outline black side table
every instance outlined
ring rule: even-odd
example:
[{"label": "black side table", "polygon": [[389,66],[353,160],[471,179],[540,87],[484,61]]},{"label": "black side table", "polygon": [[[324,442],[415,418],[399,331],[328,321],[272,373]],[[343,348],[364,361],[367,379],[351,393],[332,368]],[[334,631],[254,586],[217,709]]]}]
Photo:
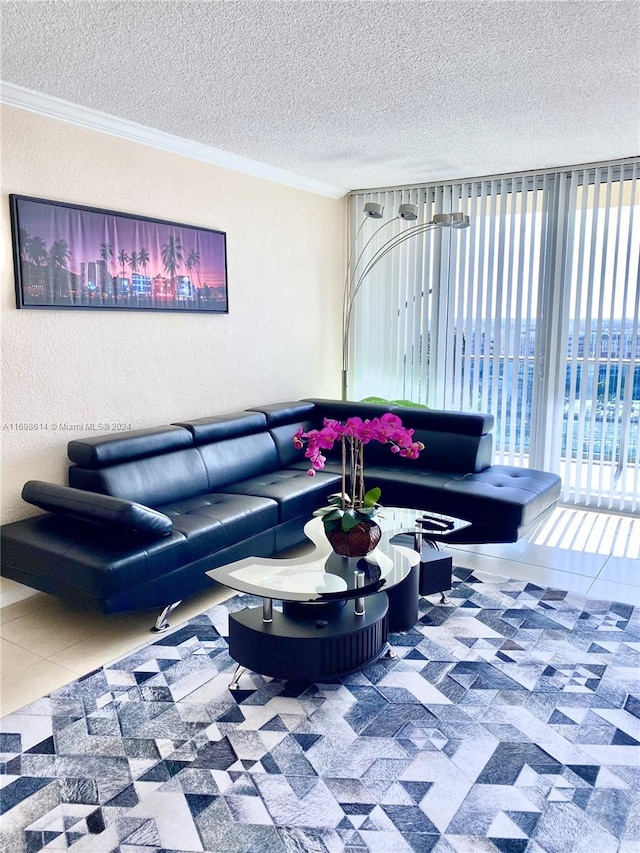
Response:
[{"label": "black side table", "polygon": [[416,527],[412,534],[402,533],[394,537],[393,541],[406,547],[413,547],[420,555],[418,594],[424,596],[440,593],[442,603],[447,603],[445,592],[452,587],[452,557],[442,554],[439,547],[439,542],[446,542],[447,535],[470,526],[470,522],[450,516],[433,513],[416,514]]}]

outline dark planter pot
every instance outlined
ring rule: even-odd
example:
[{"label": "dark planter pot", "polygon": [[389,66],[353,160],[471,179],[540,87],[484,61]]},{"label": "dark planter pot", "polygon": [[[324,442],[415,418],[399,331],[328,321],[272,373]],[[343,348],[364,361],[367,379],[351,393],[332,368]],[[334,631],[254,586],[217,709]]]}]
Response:
[{"label": "dark planter pot", "polygon": [[337,527],[330,531],[325,532],[334,552],[342,556],[349,557],[363,557],[376,547],[381,537],[381,528],[373,521],[363,521],[348,531],[343,531],[341,527]]}]

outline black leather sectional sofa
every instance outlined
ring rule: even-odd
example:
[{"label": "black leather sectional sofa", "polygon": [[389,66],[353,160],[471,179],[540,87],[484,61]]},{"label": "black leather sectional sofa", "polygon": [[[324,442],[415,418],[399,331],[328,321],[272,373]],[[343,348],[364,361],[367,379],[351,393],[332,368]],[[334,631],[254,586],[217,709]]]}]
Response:
[{"label": "black leather sectional sofa", "polygon": [[212,583],[204,572],[250,555],[269,556],[304,540],[303,526],[341,482],[337,453],[314,478],[307,475],[309,463],[290,440],[298,428],[321,427],[324,418],[373,417],[393,410],[426,446],[418,460],[407,460],[391,454],[387,446],[371,443],[366,450],[366,487],[381,486],[383,505],[406,506],[458,516],[472,524],[449,539],[453,542],[511,542],[533,529],[552,511],[560,492],[560,478],[547,472],[491,464],[493,417],[377,404],[310,399],[297,402],[263,406],[241,412],[158,427],[76,440],[69,442],[69,487],[34,481],[25,484],[22,498],[46,512],[2,527],[2,575],[45,592],[68,597],[106,613],[169,606]]}]

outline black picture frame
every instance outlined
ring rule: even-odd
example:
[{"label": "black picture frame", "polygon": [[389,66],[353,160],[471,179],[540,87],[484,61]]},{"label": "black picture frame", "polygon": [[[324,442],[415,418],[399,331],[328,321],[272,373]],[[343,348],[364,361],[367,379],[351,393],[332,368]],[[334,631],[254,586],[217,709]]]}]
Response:
[{"label": "black picture frame", "polygon": [[81,309],[228,313],[226,232],[125,213],[21,195],[11,194],[9,198],[17,307],[21,309]]}]

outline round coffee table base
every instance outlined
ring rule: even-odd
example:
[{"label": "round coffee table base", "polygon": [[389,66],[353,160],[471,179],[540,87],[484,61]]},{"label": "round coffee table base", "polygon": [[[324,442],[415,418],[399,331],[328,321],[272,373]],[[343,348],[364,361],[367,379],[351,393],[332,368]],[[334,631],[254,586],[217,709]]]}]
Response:
[{"label": "round coffee table base", "polygon": [[386,648],[388,633],[388,601],[386,593],[378,593],[365,599],[366,607],[364,616],[355,616],[352,600],[345,602],[345,606],[330,614],[328,618],[317,618],[317,609],[310,605],[308,617],[298,614],[294,617],[273,609],[273,622],[263,623],[262,608],[251,608],[229,614],[229,654],[240,666],[266,676],[299,681],[328,681],[337,676],[358,670],[382,655]]}]

